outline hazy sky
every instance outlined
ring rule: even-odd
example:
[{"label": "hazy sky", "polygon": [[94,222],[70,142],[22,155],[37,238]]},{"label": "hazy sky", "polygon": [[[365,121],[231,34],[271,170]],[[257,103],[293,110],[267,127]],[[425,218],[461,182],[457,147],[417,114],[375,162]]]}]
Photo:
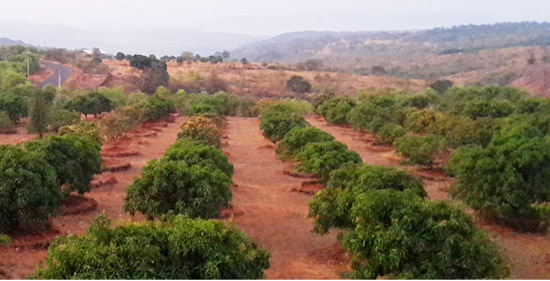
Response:
[{"label": "hazy sky", "polygon": [[193,1],[181,0],[86,0],[0,0],[0,21],[17,21],[46,24],[61,24],[92,31],[150,29],[180,29],[260,35],[274,35],[290,31],[309,30],[330,30],[341,31],[421,29],[472,23],[477,24],[507,21],[550,21],[550,0],[544,0],[371,0],[197,0]]}]

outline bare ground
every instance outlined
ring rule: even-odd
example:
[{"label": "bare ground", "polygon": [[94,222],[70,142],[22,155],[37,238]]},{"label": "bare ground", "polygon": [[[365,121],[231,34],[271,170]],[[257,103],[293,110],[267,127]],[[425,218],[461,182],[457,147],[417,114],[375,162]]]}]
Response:
[{"label": "bare ground", "polygon": [[[550,279],[550,237],[547,235],[515,232],[509,228],[497,226],[493,224],[488,224],[481,221],[477,221],[478,226],[488,232],[489,236],[499,244],[507,255],[512,268],[511,279]],[[371,143],[373,138],[371,135],[355,131],[348,127],[331,125],[327,123],[321,118],[309,116],[305,118],[311,125],[319,128],[331,134],[339,141],[347,145],[349,149],[356,151],[360,154],[363,160],[366,164],[389,166],[407,170],[422,177],[425,185],[425,189],[430,199],[435,200],[444,200],[448,199],[446,192],[447,187],[452,183],[453,179],[447,178],[439,172],[435,172],[422,170],[416,167],[405,167],[399,165],[399,157],[394,154],[392,149],[386,152],[374,152]]]},{"label": "bare ground", "polygon": [[285,169],[289,169],[290,164],[281,162],[276,156],[273,144],[261,135],[258,118],[246,118],[230,117],[225,132],[228,144],[222,148],[235,168],[232,206],[236,215],[229,219],[262,247],[268,250],[271,254],[271,268],[266,271],[266,278],[271,279],[339,279],[342,272],[349,271],[348,264],[349,260],[344,254],[337,243],[336,232],[326,236],[320,236],[311,232],[313,225],[312,220],[308,218],[308,202],[312,196],[304,193],[290,191],[294,188],[299,188],[306,179],[293,177],[284,173]]}]

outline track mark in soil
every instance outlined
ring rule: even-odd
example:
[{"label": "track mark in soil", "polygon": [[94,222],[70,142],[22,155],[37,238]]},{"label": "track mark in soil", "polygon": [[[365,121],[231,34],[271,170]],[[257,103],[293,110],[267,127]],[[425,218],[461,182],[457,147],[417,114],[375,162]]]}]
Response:
[{"label": "track mark in soil", "polygon": [[[230,219],[249,236],[261,246],[271,253],[271,268],[266,271],[266,278],[271,279],[339,279],[343,272],[350,271],[347,260],[343,263],[334,263],[334,259],[345,259],[343,252],[339,252],[328,259],[323,254],[324,249],[328,249],[336,243],[336,232],[323,236],[312,233],[313,223],[308,217],[309,210],[307,204],[312,195],[290,191],[291,188],[301,188],[302,179],[287,175],[283,172],[290,169],[290,164],[282,162],[277,158],[273,144],[263,136],[259,128],[259,120],[255,118],[228,117],[225,132],[228,137],[228,145],[222,148],[225,152],[229,152],[229,160],[235,167],[234,181],[238,187],[232,187],[233,197],[232,204],[235,209],[244,212],[239,216],[234,216]],[[269,150],[267,146],[273,146]]]}]

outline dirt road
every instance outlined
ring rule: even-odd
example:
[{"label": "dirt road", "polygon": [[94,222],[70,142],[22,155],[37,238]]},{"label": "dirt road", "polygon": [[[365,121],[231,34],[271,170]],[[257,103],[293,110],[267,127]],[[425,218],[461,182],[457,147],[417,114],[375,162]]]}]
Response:
[{"label": "dirt road", "polygon": [[283,173],[284,169],[289,169],[290,164],[281,162],[275,154],[275,146],[268,140],[261,135],[258,118],[247,118],[229,117],[225,132],[228,144],[222,148],[235,168],[234,181],[236,185],[233,189],[233,203],[235,216],[231,219],[236,225],[260,245],[271,253],[271,268],[266,271],[267,279],[340,279],[340,273],[349,270],[348,263],[338,245],[335,231],[326,237],[311,233],[313,226],[312,222],[308,217],[308,208],[307,204],[312,195],[290,191],[294,187],[299,187],[304,179],[296,178]]}]

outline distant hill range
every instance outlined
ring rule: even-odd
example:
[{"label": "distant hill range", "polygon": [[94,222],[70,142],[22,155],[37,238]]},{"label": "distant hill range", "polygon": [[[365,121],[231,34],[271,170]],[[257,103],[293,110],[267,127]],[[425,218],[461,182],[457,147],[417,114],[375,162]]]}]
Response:
[{"label": "distant hill range", "polygon": [[431,53],[440,54],[470,53],[480,50],[521,46],[550,45],[550,23],[521,22],[519,23],[500,23],[489,25],[463,25],[450,28],[437,28],[417,31],[343,32],[308,31],[287,33],[265,40],[248,44],[235,49],[232,53],[234,57],[245,57],[250,61],[275,62],[293,62],[310,59],[326,59],[335,57],[339,60],[352,60],[370,57],[378,57],[383,56],[398,57],[402,54],[410,55]]},{"label": "distant hill range", "polygon": [[0,37],[0,46],[7,46],[22,45],[27,46],[30,44],[27,44],[24,42],[20,40],[12,40],[8,38]]}]

